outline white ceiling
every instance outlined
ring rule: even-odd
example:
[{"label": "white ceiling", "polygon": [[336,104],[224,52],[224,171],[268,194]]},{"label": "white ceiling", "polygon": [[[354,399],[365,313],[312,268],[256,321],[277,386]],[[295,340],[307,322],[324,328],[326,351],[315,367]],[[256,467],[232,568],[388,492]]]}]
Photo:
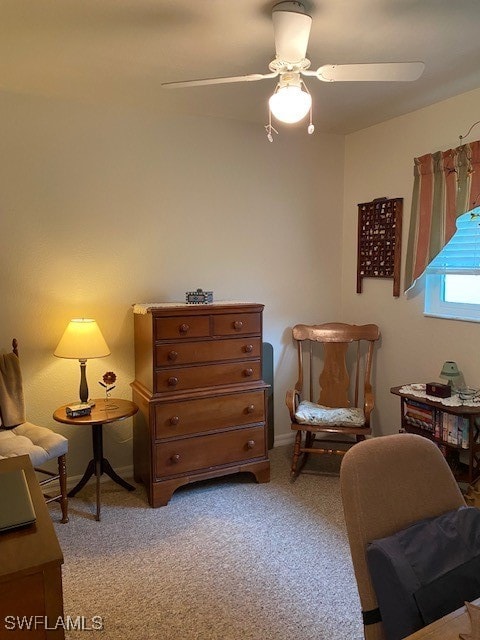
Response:
[{"label": "white ceiling", "polygon": [[[0,0],[0,88],[7,91],[143,106],[159,111],[232,118],[267,124],[267,100],[275,86],[275,80],[166,90],[159,85],[163,82],[209,77],[268,72],[268,64],[274,57],[271,9],[277,0],[46,0]],[[324,64],[364,62],[423,61],[427,67],[422,77],[413,83],[323,83],[314,78],[306,78],[314,103],[314,120],[317,131],[348,133],[480,86],[480,0],[305,0],[304,4],[313,21],[307,55],[314,69]]]}]

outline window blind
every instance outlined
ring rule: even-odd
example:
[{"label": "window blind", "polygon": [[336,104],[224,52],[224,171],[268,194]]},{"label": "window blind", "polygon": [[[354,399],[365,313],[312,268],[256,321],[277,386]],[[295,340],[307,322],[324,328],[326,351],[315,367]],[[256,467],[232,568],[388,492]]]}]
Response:
[{"label": "window blind", "polygon": [[461,274],[480,275],[480,206],[458,217],[456,223],[457,230],[450,240],[429,264],[426,270],[426,274]]}]

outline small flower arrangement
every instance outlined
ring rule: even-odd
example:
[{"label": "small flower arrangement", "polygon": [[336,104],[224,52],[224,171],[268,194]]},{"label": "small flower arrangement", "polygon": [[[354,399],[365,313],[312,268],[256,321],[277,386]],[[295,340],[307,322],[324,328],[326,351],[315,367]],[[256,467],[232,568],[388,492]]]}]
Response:
[{"label": "small flower arrangement", "polygon": [[117,379],[116,374],[112,371],[108,371],[102,376],[102,381],[98,381],[100,385],[105,388],[106,399],[108,399],[111,395],[111,391],[115,388],[115,383]]}]

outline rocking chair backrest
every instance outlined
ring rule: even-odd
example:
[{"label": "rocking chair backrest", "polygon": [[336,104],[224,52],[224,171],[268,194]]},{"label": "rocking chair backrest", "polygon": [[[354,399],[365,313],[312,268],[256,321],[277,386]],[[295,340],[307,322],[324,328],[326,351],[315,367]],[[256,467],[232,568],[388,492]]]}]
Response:
[{"label": "rocking chair backrest", "polygon": [[[293,336],[297,343],[299,376],[296,388],[306,400],[307,391],[304,387],[304,378],[308,375],[308,400],[330,407],[348,407],[352,405],[350,394],[351,381],[354,382],[353,391],[353,407],[363,403],[363,396],[360,392],[360,385],[363,380],[363,391],[371,389],[371,374],[374,345],[380,336],[379,328],[374,323],[360,326],[341,323],[326,323],[319,325],[296,325],[293,329]],[[317,384],[314,380],[315,367],[314,362],[317,342],[323,347],[323,368],[318,381],[320,389],[319,396],[315,397]],[[350,345],[355,347],[354,361],[350,360],[347,355]],[[367,344],[365,353],[361,346],[363,341]],[[353,376],[349,374],[349,364],[351,363]],[[309,361],[304,362],[306,353]]]}]

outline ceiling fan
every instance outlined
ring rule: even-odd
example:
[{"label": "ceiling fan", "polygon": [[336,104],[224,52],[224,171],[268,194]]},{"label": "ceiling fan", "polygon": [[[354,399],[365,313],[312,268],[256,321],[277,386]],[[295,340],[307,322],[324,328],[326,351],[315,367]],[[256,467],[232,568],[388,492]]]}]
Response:
[{"label": "ceiling fan", "polygon": [[314,127],[311,121],[311,96],[301,76],[314,77],[324,82],[367,81],[412,81],[418,79],[423,72],[425,66],[423,62],[332,64],[323,65],[315,70],[310,70],[311,63],[306,55],[312,19],[305,11],[303,4],[297,1],[283,1],[273,6],[272,15],[276,58],[268,64],[271,73],[198,79],[163,83],[162,87],[175,88],[271,79],[279,77],[275,90],[269,101],[269,123],[266,127],[268,140],[273,142],[272,131],[279,133],[271,126],[271,113],[282,122],[292,123],[301,121],[310,111],[310,121],[308,132],[313,133]]}]

